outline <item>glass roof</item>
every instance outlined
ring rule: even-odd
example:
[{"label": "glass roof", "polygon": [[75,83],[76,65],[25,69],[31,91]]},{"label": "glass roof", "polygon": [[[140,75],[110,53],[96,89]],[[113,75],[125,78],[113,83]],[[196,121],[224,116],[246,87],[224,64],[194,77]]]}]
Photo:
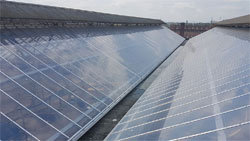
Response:
[{"label": "glass roof", "polygon": [[216,27],[188,41],[185,46],[179,48],[174,54],[170,56],[171,63],[166,68],[149,87],[136,103],[123,118],[107,137],[106,140],[174,140],[181,140],[185,139],[192,140],[250,140],[250,72],[250,46],[249,29],[242,29],[222,28]]},{"label": "glass roof", "polygon": [[92,27],[68,28],[14,29],[1,29],[0,59],[1,113],[1,134],[0,140],[66,140],[75,139],[85,132],[96,122],[133,88],[176,48],[181,44],[184,39],[163,26],[153,26],[151,27]]}]

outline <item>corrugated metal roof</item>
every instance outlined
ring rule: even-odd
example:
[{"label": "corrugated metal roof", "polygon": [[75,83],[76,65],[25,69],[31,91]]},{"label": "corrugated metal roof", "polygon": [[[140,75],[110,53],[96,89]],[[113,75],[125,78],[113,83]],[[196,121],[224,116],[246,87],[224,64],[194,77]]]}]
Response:
[{"label": "corrugated metal roof", "polygon": [[112,14],[100,13],[96,12],[73,9],[57,7],[47,6],[32,4],[20,3],[16,2],[0,1],[0,7],[1,13],[0,15],[1,19],[33,19],[42,20],[60,20],[73,21],[94,22],[111,23],[109,22],[116,23],[132,23],[136,24],[141,23],[147,23],[160,24],[164,23],[163,21],[155,19],[143,18],[127,16],[116,15]]},{"label": "corrugated metal roof", "polygon": [[243,16],[230,19],[221,21],[221,22],[216,23],[217,25],[222,26],[239,26],[244,25],[242,26],[247,25],[249,26],[250,24],[250,14],[248,15]]}]

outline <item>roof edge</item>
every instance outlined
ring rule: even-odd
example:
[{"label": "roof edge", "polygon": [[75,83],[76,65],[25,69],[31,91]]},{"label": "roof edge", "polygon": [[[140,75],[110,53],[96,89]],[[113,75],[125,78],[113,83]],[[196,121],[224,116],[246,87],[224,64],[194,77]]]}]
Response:
[{"label": "roof edge", "polygon": [[233,27],[246,28],[250,28],[250,14],[246,15],[234,18],[221,21],[217,23],[216,22],[216,26],[220,26]]},{"label": "roof edge", "polygon": [[23,3],[19,2],[5,1],[0,0],[0,25],[2,26],[7,25],[11,25],[11,23],[26,25],[32,23],[39,24],[56,25],[76,25],[74,24],[81,25],[137,25],[155,25],[166,24],[162,20],[156,19],[144,18],[129,16],[117,15],[90,11],[75,9],[66,8],[50,6],[34,4]]}]

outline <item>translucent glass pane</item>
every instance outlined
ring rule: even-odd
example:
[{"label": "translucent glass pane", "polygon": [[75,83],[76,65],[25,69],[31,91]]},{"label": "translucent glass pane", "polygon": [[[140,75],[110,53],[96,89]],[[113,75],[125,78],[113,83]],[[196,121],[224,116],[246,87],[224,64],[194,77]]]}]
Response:
[{"label": "translucent glass pane", "polygon": [[[169,58],[171,60],[169,64],[149,87],[136,103],[106,138],[108,140],[168,140],[181,138],[188,139],[194,135],[194,139],[204,140],[209,139],[213,139],[226,140],[230,134],[218,130],[239,124],[249,122],[250,89],[250,53],[249,31],[248,29],[237,29],[216,27],[204,33],[189,40],[186,45],[180,48],[173,59]],[[242,128],[242,133],[247,132],[246,128]],[[249,140],[246,135],[244,140]]]},{"label": "translucent glass pane", "polygon": [[[116,104],[118,98],[122,98],[143,79],[167,56],[176,48],[179,46],[184,39],[173,32],[162,26],[128,27],[89,27],[79,27],[69,28],[65,27],[35,28],[27,28],[5,29],[1,30],[0,59],[1,68],[0,66],[1,90],[13,99],[10,99],[23,105],[24,110],[27,110],[49,127],[56,131],[43,132],[45,129],[36,127],[35,131],[31,133],[35,137],[42,140],[66,140],[63,138],[74,139],[80,132],[86,132],[93,123],[97,122],[96,119],[103,115],[105,110],[110,110],[110,105]],[[33,130],[25,127],[28,125],[19,125],[28,131]],[[167,40],[163,35],[167,35]],[[44,12],[50,12],[45,10]]]}]

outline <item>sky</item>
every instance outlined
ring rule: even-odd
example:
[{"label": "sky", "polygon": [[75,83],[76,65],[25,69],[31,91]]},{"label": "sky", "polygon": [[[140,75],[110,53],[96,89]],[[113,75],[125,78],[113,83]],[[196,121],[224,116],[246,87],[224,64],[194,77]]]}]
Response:
[{"label": "sky", "polygon": [[100,12],[116,14],[149,18],[160,19],[166,22],[210,22],[211,20],[216,21],[232,18],[248,14],[250,14],[250,0],[11,0],[20,2],[40,4],[54,6],[64,7],[78,9]]}]

